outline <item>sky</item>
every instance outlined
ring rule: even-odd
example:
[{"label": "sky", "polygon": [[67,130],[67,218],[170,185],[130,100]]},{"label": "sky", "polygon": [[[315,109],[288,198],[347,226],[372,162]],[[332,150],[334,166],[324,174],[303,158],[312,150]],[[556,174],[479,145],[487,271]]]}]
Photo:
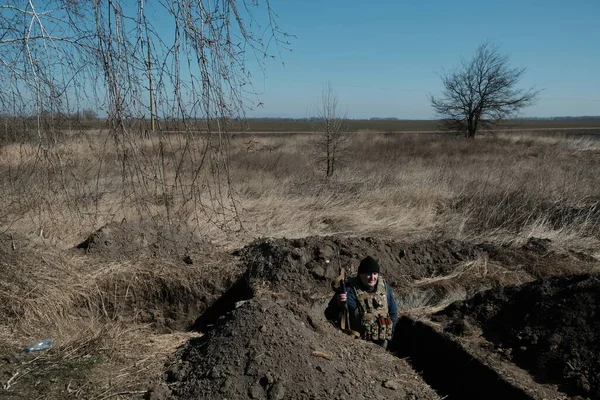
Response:
[{"label": "sky", "polygon": [[398,0],[271,0],[271,6],[277,15],[280,29],[291,35],[289,52],[281,47],[278,59],[265,62],[264,69],[253,74],[253,84],[263,105],[249,112],[248,117],[279,117],[304,118],[314,115],[314,107],[319,102],[324,83],[331,82],[343,110],[349,118],[393,117],[404,119],[429,119],[435,117],[427,98],[428,94],[439,95],[442,91],[440,75],[452,70],[463,59],[470,59],[479,45],[485,42],[500,46],[500,53],[509,55],[511,67],[526,67],[527,71],[518,87],[534,87],[542,90],[537,104],[522,111],[521,117],[534,117],[600,115],[600,0],[501,0],[497,1],[437,0],[404,1]]}]

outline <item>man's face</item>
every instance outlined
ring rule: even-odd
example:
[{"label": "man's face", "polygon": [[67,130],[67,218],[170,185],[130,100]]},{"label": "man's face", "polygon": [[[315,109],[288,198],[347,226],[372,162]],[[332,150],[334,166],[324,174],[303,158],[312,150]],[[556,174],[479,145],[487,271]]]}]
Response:
[{"label": "man's face", "polygon": [[370,288],[374,288],[377,283],[379,273],[373,272],[369,273],[359,274],[359,278],[362,284]]}]

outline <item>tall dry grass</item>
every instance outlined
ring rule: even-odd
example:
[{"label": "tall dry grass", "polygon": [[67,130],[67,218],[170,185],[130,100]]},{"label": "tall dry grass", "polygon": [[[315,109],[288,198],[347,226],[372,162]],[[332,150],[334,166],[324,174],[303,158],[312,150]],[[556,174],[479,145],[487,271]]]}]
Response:
[{"label": "tall dry grass", "polygon": [[353,135],[336,176],[326,180],[321,165],[315,162],[315,138],[308,134],[257,136],[238,134],[231,140],[230,147],[219,150],[229,165],[214,175],[217,163],[204,160],[206,147],[215,145],[201,139],[191,139],[183,134],[172,134],[146,139],[132,138],[130,142],[117,143],[101,132],[66,136],[64,141],[50,148],[24,144],[12,144],[0,148],[0,230],[22,234],[42,236],[54,245],[63,248],[72,247],[94,230],[111,221],[153,220],[158,224],[185,224],[215,242],[235,247],[257,236],[302,236],[312,234],[382,235],[391,237],[422,236],[470,238],[543,235],[567,239],[595,238],[599,235],[600,191],[597,178],[600,167],[600,141],[591,136],[570,136],[565,132],[529,133],[521,131],[486,135],[471,141],[441,134],[360,132]]},{"label": "tall dry grass", "polygon": [[[65,398],[64,388],[68,384],[72,391],[68,391],[69,398],[108,398],[122,392],[129,392],[141,398],[150,386],[161,377],[165,361],[187,340],[199,334],[194,332],[184,332],[185,323],[191,324],[198,315],[199,305],[215,287],[214,277],[230,274],[222,271],[224,261],[208,256],[193,265],[183,265],[175,261],[139,259],[114,261],[73,252],[66,252],[13,236],[1,235],[0,243],[0,353],[12,362],[0,364],[4,395],[14,394],[18,398]],[[52,349],[25,357],[20,355],[25,347],[45,337],[53,337],[54,345]],[[18,378],[5,382],[4,377]]]},{"label": "tall dry grass", "polygon": [[366,133],[354,135],[345,163],[331,180],[325,180],[322,172],[309,156],[313,143],[310,135],[296,135],[287,140],[283,138],[261,139],[262,150],[246,149],[238,145],[232,153],[245,226],[252,236],[299,236],[310,234],[384,235],[390,237],[424,236],[484,239],[538,235],[566,239],[594,239],[600,232],[600,191],[597,178],[600,167],[600,141],[590,142],[583,148],[573,144],[581,142],[578,138],[559,137],[549,138],[536,134],[516,133],[482,137],[472,141],[439,134]]},{"label": "tall dry grass", "polygon": [[[600,142],[592,134],[585,137],[563,133],[498,132],[470,140],[437,133],[398,133],[358,132],[353,135],[336,175],[327,180],[322,166],[315,162],[315,138],[310,134],[238,134],[227,140],[231,146],[221,148],[219,138],[211,141],[174,133],[148,138],[129,136],[119,143],[101,130],[63,135],[61,141],[43,146],[16,142],[0,147],[0,232],[6,237],[29,238],[41,244],[26,249],[6,250],[0,263],[3,278],[0,282],[0,348],[12,350],[46,334],[60,338],[58,347],[63,358],[81,360],[93,353],[112,354],[105,374],[121,361],[124,353],[141,362],[154,358],[151,344],[141,349],[135,342],[162,339],[132,315],[132,292],[142,305],[159,299],[171,290],[194,293],[199,275],[218,276],[222,263],[183,269],[181,265],[158,264],[142,260],[96,262],[64,252],[110,221],[151,222],[160,231],[179,226],[226,249],[238,247],[256,237],[342,234],[350,236],[373,235],[406,240],[429,237],[503,242],[524,240],[532,236],[552,238],[570,245],[597,248],[600,231]],[[465,274],[501,274],[492,264],[482,261],[464,266]],[[416,290],[410,302],[427,307],[430,290]],[[140,387],[126,381],[113,391]],[[160,361],[153,362],[153,373],[160,374]],[[206,152],[208,145],[217,151]],[[128,379],[138,375],[126,373]]]}]

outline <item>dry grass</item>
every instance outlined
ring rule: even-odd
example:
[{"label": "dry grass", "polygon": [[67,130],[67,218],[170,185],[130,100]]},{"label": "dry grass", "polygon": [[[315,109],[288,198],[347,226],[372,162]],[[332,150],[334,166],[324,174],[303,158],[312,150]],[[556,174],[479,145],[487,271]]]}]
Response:
[{"label": "dry grass", "polygon": [[[382,133],[367,131],[354,134],[336,175],[326,180],[321,166],[315,163],[314,138],[309,134],[235,135],[228,148],[220,147],[210,154],[218,159],[203,159],[208,142],[176,133],[149,139],[131,137],[119,143],[101,132],[65,136],[63,142],[47,147],[16,143],[0,147],[0,232],[45,243],[5,252],[0,262],[3,276],[0,289],[0,348],[10,353],[43,336],[57,337],[56,348],[38,361],[78,367],[100,357],[101,361],[88,367],[100,378],[92,383],[73,378],[72,398],[138,397],[143,378],[159,377],[161,364],[184,337],[161,336],[143,323],[144,306],[179,293],[190,298],[201,292],[197,276],[219,275],[220,263],[185,268],[170,263],[150,263],[139,260],[97,261],[64,251],[82,241],[95,230],[111,221],[146,221],[160,229],[186,224],[193,233],[231,250],[259,236],[290,237],[336,234],[396,238],[456,238],[476,241],[519,242],[535,235],[573,246],[597,250],[600,233],[600,154],[598,137],[556,132],[509,132],[488,134],[473,141],[435,133]],[[419,283],[403,297],[403,309],[430,310],[466,296],[467,290],[478,282],[518,282],[525,277],[518,271],[507,271],[483,258],[461,265],[451,276],[435,277]],[[120,370],[112,385],[102,386],[100,377],[110,375],[118,366]],[[227,170],[219,157],[228,157]],[[26,376],[14,381],[23,386]],[[62,393],[56,387],[48,393]]]},{"label": "dry grass", "polygon": [[[541,141],[539,133],[526,140],[524,134],[487,136],[471,141],[441,135],[415,134],[355,134],[351,148],[339,173],[327,182],[318,167],[310,161],[310,135],[295,135],[286,142],[278,138],[277,151],[260,153],[237,147],[232,154],[242,207],[246,210],[243,221],[251,236],[301,236],[305,234],[347,233],[357,235],[377,234],[392,237],[415,235],[472,238],[501,237],[507,235],[528,237],[542,226],[554,236],[567,240],[596,237],[600,231],[599,189],[595,183],[600,166],[599,152],[588,145],[585,151],[574,145],[579,139],[564,138]],[[266,147],[275,145],[265,138],[261,143]]]},{"label": "dry grass", "polygon": [[[13,389],[3,394],[36,398],[103,398],[107,396],[119,398],[141,397],[162,375],[164,363],[186,339],[199,334],[173,331],[191,323],[198,314],[198,305],[204,297],[214,289],[213,276],[226,275],[222,261],[208,256],[201,262],[182,268],[181,263],[165,260],[134,260],[114,261],[51,249],[41,243],[20,247],[27,241],[14,239],[14,250],[0,252],[0,322],[0,353],[15,359],[11,364],[0,363],[0,376],[16,377],[11,381],[1,381],[2,385]],[[19,354],[28,345],[48,336],[54,339],[53,349],[23,359]],[[64,385],[69,382],[68,397],[64,393]],[[10,241],[3,237],[2,248]],[[175,323],[169,324],[167,318],[175,319]]]},{"label": "dry grass", "polygon": [[524,283],[532,280],[531,275],[518,266],[510,269],[489,260],[486,253],[480,253],[477,258],[459,264],[450,274],[430,277],[415,281],[403,291],[400,291],[398,305],[401,313],[417,316],[434,313],[443,309],[453,302],[467,299],[476,292],[499,285],[503,286]]},{"label": "dry grass", "polygon": [[[27,235],[42,235],[59,247],[68,248],[99,227],[111,221],[147,219],[188,224],[214,241],[235,247],[257,236],[297,236],[339,233],[396,237],[410,235],[470,238],[509,235],[526,236],[543,231],[569,239],[599,236],[600,192],[595,183],[600,166],[599,143],[593,136],[569,136],[567,131],[560,133],[521,132],[489,134],[472,141],[441,134],[411,133],[388,134],[368,132],[355,134],[335,176],[327,181],[320,165],[315,164],[314,139],[310,134],[278,135],[235,135],[227,155],[233,192],[228,187],[225,169],[216,178],[211,172],[216,164],[207,163],[205,168],[197,168],[207,144],[205,140],[193,140],[178,134],[149,139],[133,138],[119,145],[100,133],[74,136],[50,149],[14,144],[2,148],[0,222],[5,230]],[[236,209],[245,230],[239,231],[236,221]],[[230,194],[238,201],[230,203]]]}]

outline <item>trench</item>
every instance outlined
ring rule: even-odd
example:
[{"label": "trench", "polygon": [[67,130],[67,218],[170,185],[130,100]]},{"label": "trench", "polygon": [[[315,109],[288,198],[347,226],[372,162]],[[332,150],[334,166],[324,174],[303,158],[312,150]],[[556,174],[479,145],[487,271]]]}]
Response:
[{"label": "trench", "polygon": [[237,302],[250,299],[253,295],[252,291],[248,283],[248,278],[244,275],[237,281],[216,301],[199,316],[189,328],[190,331],[204,332],[209,329],[217,320],[235,308]]},{"label": "trench", "polygon": [[[457,399],[468,400],[472,399],[505,400],[537,400],[534,397],[507,381],[496,371],[471,355],[456,342],[443,333],[437,332],[432,326],[403,316],[398,322],[395,335],[389,349],[395,351],[400,358],[405,358],[429,386],[445,399]],[[194,331],[205,332],[211,329],[212,325],[236,308],[237,302],[250,299],[254,296],[246,275],[239,279],[211,306],[202,313],[188,329]]]},{"label": "trench", "polygon": [[413,368],[420,373],[425,382],[435,390],[443,399],[474,399],[503,400],[507,399],[516,400],[536,400],[531,395],[507,382],[499,373],[472,356],[457,343],[427,324],[403,316],[398,322],[396,333],[392,341],[391,346],[401,358],[406,358]]},{"label": "trench", "polygon": [[[424,381],[444,399],[457,400],[483,399],[496,400],[539,400],[530,394],[509,382],[496,371],[471,355],[457,342],[445,334],[437,331],[431,326],[407,317],[402,317],[398,322],[395,335],[389,349],[397,352],[398,357],[406,359],[415,371],[419,373]],[[189,329],[200,332],[208,332],[220,318],[226,318],[230,311],[235,310],[237,302],[251,299],[254,294],[247,274],[243,274],[232,286],[195,320]]]}]

